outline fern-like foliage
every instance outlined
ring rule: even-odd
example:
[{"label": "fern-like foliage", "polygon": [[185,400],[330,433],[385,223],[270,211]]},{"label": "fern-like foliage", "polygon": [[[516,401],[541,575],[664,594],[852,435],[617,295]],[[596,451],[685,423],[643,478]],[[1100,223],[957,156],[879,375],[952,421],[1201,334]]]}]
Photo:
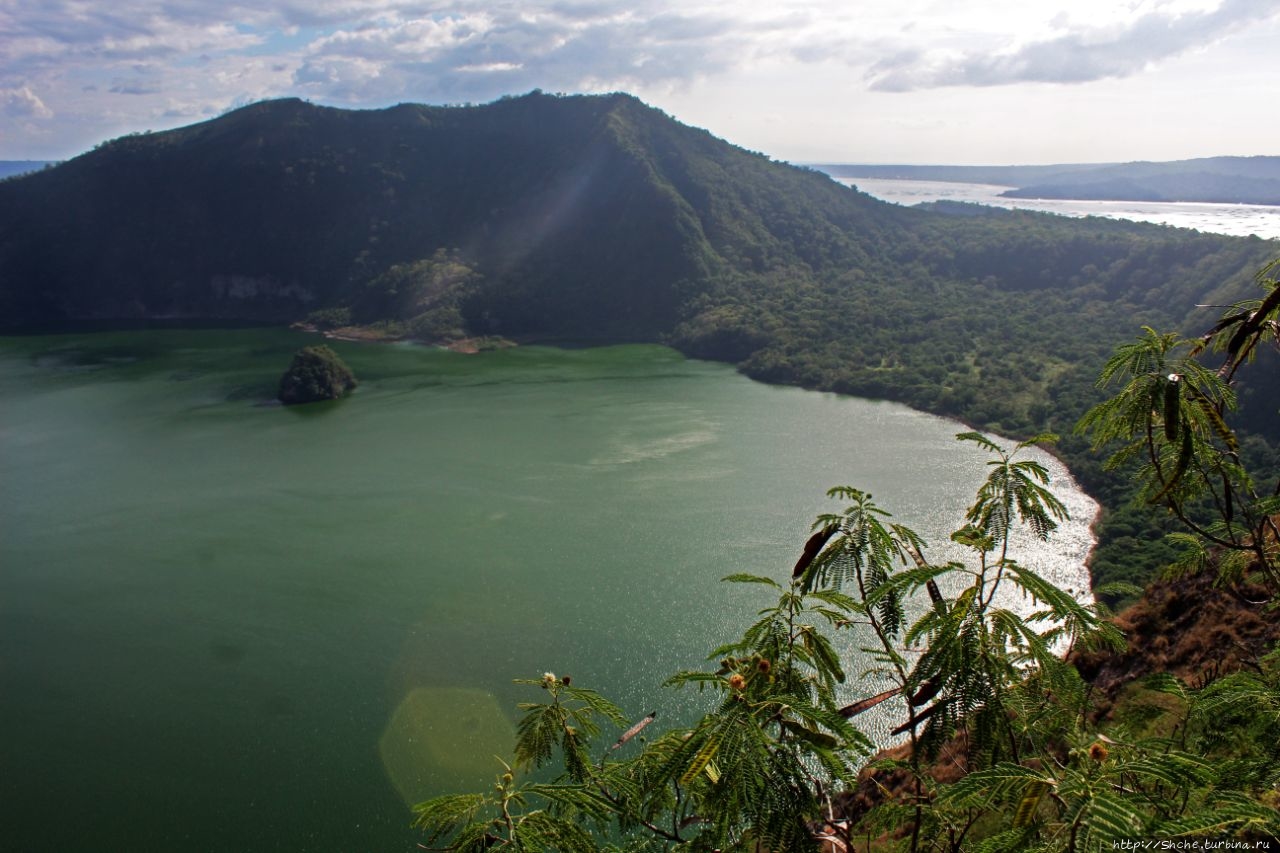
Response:
[{"label": "fern-like foliage", "polygon": [[[1196,539],[1180,538],[1184,551],[1178,569],[1200,568],[1208,564],[1206,544],[1226,551],[1218,566],[1226,581],[1254,580],[1266,584],[1273,594],[1280,591],[1280,526],[1277,522],[1280,488],[1259,485],[1241,456],[1241,443],[1231,423],[1237,407],[1235,384],[1240,369],[1266,344],[1280,348],[1280,287],[1272,275],[1277,268],[1275,262],[1260,272],[1257,279],[1266,292],[1263,298],[1230,306],[1222,319],[1199,338],[1186,338],[1145,328],[1139,340],[1118,348],[1099,376],[1098,385],[1116,392],[1085,415],[1075,430],[1090,437],[1096,449],[1108,449],[1107,467],[1134,473],[1146,501],[1167,508]],[[1223,356],[1216,371],[1204,363],[1215,352]]]},{"label": "fern-like foliage", "polygon": [[[1229,834],[1251,837],[1276,831],[1280,818],[1268,796],[1280,782],[1280,658],[1255,662],[1255,671],[1190,685],[1166,673],[1147,680],[1157,724],[1100,734],[1089,713],[1090,690],[1063,652],[1084,647],[1119,647],[1124,642],[1100,605],[1081,603],[1011,555],[1011,535],[1019,524],[1045,538],[1067,517],[1043,466],[1022,457],[1026,448],[1052,438],[1043,435],[1008,450],[986,436],[968,432],[957,437],[991,455],[988,473],[953,540],[968,549],[966,560],[930,563],[924,541],[858,489],[840,486],[829,493],[844,509],[820,516],[789,581],[743,571],[723,578],[772,597],[739,636],[713,649],[706,667],[676,673],[667,684],[698,689],[708,708],[691,726],[660,730],[654,712],[634,722],[602,695],[550,673],[520,683],[542,695],[521,705],[513,761],[489,792],[437,798],[415,807],[415,820],[429,849],[461,851],[740,851],[744,853],[819,850],[817,818],[829,819],[874,848],[926,851],[1107,851],[1118,838]],[[1142,371],[1142,380],[1097,422],[1111,430],[1114,419],[1164,435],[1163,411],[1177,421],[1153,455],[1165,473],[1162,500],[1191,486],[1168,486],[1185,438],[1215,442],[1219,460],[1230,458],[1230,446],[1208,412],[1230,398],[1189,367],[1179,375],[1177,399],[1149,375],[1165,370],[1178,339],[1151,334],[1113,359],[1110,378]],[[876,766],[905,776],[906,784],[853,826],[835,819],[839,793],[856,784],[875,746],[857,725],[870,708],[895,720],[893,734],[907,737],[910,752]],[[968,772],[950,783],[938,782],[926,767],[931,759],[962,764]],[[865,659],[860,672],[845,655],[840,633],[857,630]],[[1140,434],[1131,456],[1150,450]],[[1179,410],[1184,393],[1199,414]],[[1212,403],[1197,403],[1196,382]]]},{"label": "fern-like foliage", "polygon": [[1035,460],[1014,458],[1020,451],[1033,446],[1057,441],[1057,436],[1045,433],[1020,442],[1011,453],[979,433],[967,432],[957,435],[958,440],[974,442],[995,456],[988,464],[991,469],[987,479],[979,489],[974,502],[967,513],[967,520],[978,529],[1000,541],[1005,541],[1016,520],[1028,526],[1040,540],[1046,539],[1068,515],[1065,505],[1048,489],[1049,475],[1044,466]]},{"label": "fern-like foliage", "polygon": [[[476,814],[485,806],[490,804],[489,798],[482,794],[459,794],[444,796],[421,803],[414,807],[414,818],[413,825],[426,833],[427,843],[432,844],[442,838],[457,835],[467,838],[475,834],[477,826],[483,828],[487,824],[475,822]],[[464,828],[472,831],[464,832]]]},{"label": "fern-like foliage", "polygon": [[539,686],[548,692],[550,701],[545,703],[520,703],[519,708],[525,713],[518,724],[515,752],[517,768],[536,769],[551,761],[557,749],[562,756],[568,776],[576,782],[587,779],[590,759],[589,742],[600,733],[598,718],[603,718],[618,726],[625,724],[625,718],[620,709],[594,691],[571,685],[567,679],[558,679],[550,672],[540,680],[518,680],[517,683]]}]

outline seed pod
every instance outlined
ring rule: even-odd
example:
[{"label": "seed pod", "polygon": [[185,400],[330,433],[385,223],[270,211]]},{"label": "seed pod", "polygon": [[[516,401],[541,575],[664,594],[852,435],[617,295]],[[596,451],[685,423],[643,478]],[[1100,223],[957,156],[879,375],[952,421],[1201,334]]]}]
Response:
[{"label": "seed pod", "polygon": [[893,688],[875,696],[864,699],[839,709],[838,713],[845,718],[850,718],[862,713],[867,710],[900,693],[900,688]]},{"label": "seed pod", "polygon": [[1230,358],[1235,358],[1254,329],[1252,323],[1255,314],[1250,314],[1241,324],[1229,341],[1227,347],[1227,351]]},{"label": "seed pod", "polygon": [[1185,428],[1182,432],[1182,443],[1176,463],[1163,488],[1153,497],[1147,501],[1151,504],[1157,504],[1178,485],[1189,466],[1194,454],[1194,446],[1192,432]]},{"label": "seed pod", "polygon": [[793,578],[800,578],[813,561],[826,543],[839,529],[838,525],[832,524],[822,530],[812,534],[806,542],[801,556],[793,568]]},{"label": "seed pod", "polygon": [[1171,374],[1164,388],[1163,411],[1165,437],[1170,443],[1178,441],[1180,421],[1179,396],[1180,384],[1178,375]]},{"label": "seed pod", "polygon": [[914,707],[926,704],[940,691],[944,683],[945,679],[935,676],[924,681],[917,691],[908,700],[909,704]]},{"label": "seed pod", "polygon": [[628,729],[615,743],[611,748],[611,751],[619,748],[638,734],[646,727],[656,719],[656,711],[654,711]]},{"label": "seed pod", "polygon": [[891,731],[890,734],[896,736],[904,733],[912,729],[918,724],[925,721],[943,709],[946,700],[937,703],[929,707],[917,714],[913,714],[907,722],[900,725]]}]

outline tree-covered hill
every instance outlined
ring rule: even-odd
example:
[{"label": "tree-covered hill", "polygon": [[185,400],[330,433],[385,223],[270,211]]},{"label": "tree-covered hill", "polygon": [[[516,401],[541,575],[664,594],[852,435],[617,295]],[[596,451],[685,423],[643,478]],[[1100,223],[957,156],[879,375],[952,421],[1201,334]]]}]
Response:
[{"label": "tree-covered hill", "polygon": [[0,284],[7,327],[85,318],[192,317],[291,321],[314,309],[366,302],[365,287],[392,266],[429,258],[440,248],[454,249],[484,277],[469,303],[471,323],[514,334],[653,338],[672,327],[691,298],[728,271],[760,271],[798,263],[821,268],[856,261],[863,237],[880,231],[883,205],[831,183],[820,175],[779,166],[675,122],[629,97],[557,98],[535,94],[470,109],[403,105],[383,111],[352,112],[317,107],[295,100],[261,103],[187,129],[118,139],[55,169],[6,184],[0,190]]},{"label": "tree-covered hill", "polygon": [[[475,107],[398,106],[378,111],[344,111],[288,100],[259,103],[184,129],[123,137],[48,170],[0,182],[0,327],[10,331],[145,319],[357,323],[424,338],[485,335],[546,339],[666,341],[693,355],[731,361],[756,378],[897,400],[1011,434],[1049,428],[1065,433],[1096,396],[1091,383],[1111,347],[1141,324],[1174,329],[1206,326],[1202,303],[1225,303],[1252,294],[1251,274],[1280,249],[1274,243],[1107,220],[1080,220],[952,205],[912,210],[880,202],[818,172],[772,161],[680,123],[627,95],[559,97],[535,93]],[[1111,488],[1070,442],[1063,449],[1095,494]]]}]

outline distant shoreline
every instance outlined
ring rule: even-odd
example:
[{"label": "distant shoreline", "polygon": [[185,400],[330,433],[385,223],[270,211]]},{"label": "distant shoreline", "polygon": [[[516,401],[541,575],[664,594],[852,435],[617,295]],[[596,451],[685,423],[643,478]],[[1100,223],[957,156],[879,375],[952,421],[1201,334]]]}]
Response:
[{"label": "distant shoreline", "polygon": [[854,164],[814,164],[810,166],[838,179],[871,179],[933,181],[1008,186],[1004,197],[1047,200],[1233,204],[1271,206],[1280,205],[1280,157],[1262,156],[1254,157],[1215,157],[1180,161],[1012,166],[890,165]]},{"label": "distant shoreline", "polygon": [[327,339],[347,342],[368,343],[383,343],[408,342],[426,346],[434,346],[465,354],[473,354],[485,351],[514,347],[519,344],[504,337],[482,336],[430,340],[418,338],[376,327],[356,325],[322,329],[314,323],[300,322],[289,326],[300,331],[320,334]]}]

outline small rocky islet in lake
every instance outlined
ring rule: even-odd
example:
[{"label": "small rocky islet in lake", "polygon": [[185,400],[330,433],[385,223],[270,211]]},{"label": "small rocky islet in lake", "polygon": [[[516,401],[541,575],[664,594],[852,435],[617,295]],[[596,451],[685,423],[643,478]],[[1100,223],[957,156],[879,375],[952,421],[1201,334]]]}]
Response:
[{"label": "small rocky islet in lake", "polygon": [[306,346],[296,352],[289,367],[280,380],[277,397],[286,406],[342,398],[358,385],[356,377],[347,364],[330,348],[324,345]]}]

